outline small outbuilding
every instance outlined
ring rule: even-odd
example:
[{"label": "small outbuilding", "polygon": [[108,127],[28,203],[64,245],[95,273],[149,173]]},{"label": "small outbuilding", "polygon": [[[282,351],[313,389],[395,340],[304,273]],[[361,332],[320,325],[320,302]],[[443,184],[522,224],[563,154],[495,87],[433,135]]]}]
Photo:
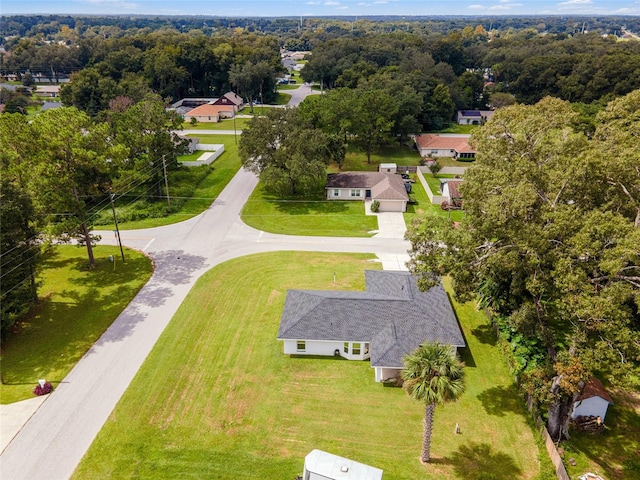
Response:
[{"label": "small outbuilding", "polygon": [[314,449],[305,457],[303,476],[303,480],[382,480],[383,470],[361,463],[320,450]]},{"label": "small outbuilding", "polygon": [[588,417],[590,416],[597,417],[604,421],[607,411],[609,405],[614,403],[612,398],[599,380],[595,378],[591,378],[586,384],[582,392],[574,404],[574,409],[572,415],[574,419],[581,416]]},{"label": "small outbuilding", "polygon": [[381,163],[379,166],[379,170],[377,171],[384,173],[393,173],[393,174],[397,173],[397,164],[395,163]]}]

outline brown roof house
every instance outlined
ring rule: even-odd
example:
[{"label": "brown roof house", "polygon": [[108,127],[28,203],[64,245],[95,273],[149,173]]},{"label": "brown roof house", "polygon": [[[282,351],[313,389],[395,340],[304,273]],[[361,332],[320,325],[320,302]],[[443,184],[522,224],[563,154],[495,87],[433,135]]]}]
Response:
[{"label": "brown roof house", "polygon": [[456,348],[463,348],[466,344],[447,294],[440,282],[427,291],[419,291],[416,277],[405,271],[383,271],[365,270],[365,291],[342,291],[288,290],[277,337],[284,342],[284,353],[294,355],[314,355],[342,357],[349,360],[368,360],[375,371],[375,381],[380,382],[398,377],[404,366],[403,358],[424,342],[438,342]]},{"label": "brown roof house", "polygon": [[614,403],[612,398],[599,380],[595,378],[591,378],[585,385],[582,392],[574,404],[574,409],[572,415],[574,419],[581,416],[590,417],[588,416],[599,417],[603,422],[606,415],[607,411],[609,405]]},{"label": "brown roof house", "polygon": [[422,157],[450,157],[462,160],[471,160],[475,159],[476,151],[469,146],[469,142],[470,135],[454,134],[449,135],[429,134],[417,135],[414,139],[419,152]]},{"label": "brown roof house", "polygon": [[243,100],[240,96],[235,93],[230,91],[226,93],[215,101],[212,105],[215,105],[227,107],[231,107],[234,113],[240,110],[244,104]]},{"label": "brown roof house", "polygon": [[340,172],[342,173],[329,174],[326,187],[328,200],[370,200],[379,202],[379,212],[405,212],[408,199],[407,189],[404,181],[400,175],[382,172]]},{"label": "brown roof house", "polygon": [[457,209],[462,208],[462,196],[459,190],[460,185],[462,184],[463,180],[459,179],[441,179],[441,189],[443,200],[442,204],[444,209],[445,203],[451,209]]}]

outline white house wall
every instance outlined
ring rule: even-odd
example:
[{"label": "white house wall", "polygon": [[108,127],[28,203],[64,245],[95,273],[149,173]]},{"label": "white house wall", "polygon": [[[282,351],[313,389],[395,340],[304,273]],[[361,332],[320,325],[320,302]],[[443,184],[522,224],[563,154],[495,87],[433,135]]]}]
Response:
[{"label": "white house wall", "polygon": [[575,418],[579,416],[600,416],[602,420],[604,420],[608,406],[608,402],[599,396],[595,396],[578,402],[574,405],[574,411],[571,418]]},{"label": "white house wall", "polygon": [[[359,189],[327,188],[327,200],[365,200],[366,189]],[[351,196],[351,190],[357,190],[360,192],[360,196]],[[339,194],[336,196],[333,192],[337,190]]]},{"label": "white house wall", "polygon": [[303,351],[297,349],[297,340],[284,340],[284,354],[308,355],[334,356],[335,349],[342,352],[342,348],[343,342],[335,341],[313,341],[305,340],[305,350]]},{"label": "white house wall", "polygon": [[395,378],[399,377],[401,369],[382,367],[374,367],[375,373],[375,382],[381,382],[388,379]]},{"label": "white house wall", "polygon": [[[349,353],[345,353],[344,348],[345,341],[304,340],[305,344],[304,350],[298,350],[298,340],[284,340],[284,353],[291,355],[308,355],[331,356],[336,356],[336,350],[340,356],[349,360],[367,360],[370,358],[369,343],[362,341],[353,341],[349,342]],[[360,355],[355,355],[351,354],[353,343],[360,343]]]}]

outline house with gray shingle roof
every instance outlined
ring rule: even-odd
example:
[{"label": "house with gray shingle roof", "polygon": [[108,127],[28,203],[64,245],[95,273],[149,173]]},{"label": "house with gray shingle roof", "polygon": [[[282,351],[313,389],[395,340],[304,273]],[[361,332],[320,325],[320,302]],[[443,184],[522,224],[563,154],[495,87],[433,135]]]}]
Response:
[{"label": "house with gray shingle roof", "polygon": [[378,212],[404,212],[409,198],[407,192],[404,181],[401,176],[394,173],[376,172],[342,172],[328,175],[326,187],[328,200],[367,200],[378,201],[380,205]]},{"label": "house with gray shingle roof", "polygon": [[292,355],[309,355],[338,356],[351,360],[369,360],[375,371],[375,380],[379,382],[397,377],[403,368],[403,357],[425,342],[439,342],[459,349],[465,346],[464,339],[446,292],[440,283],[424,293],[418,289],[416,277],[407,272],[366,270],[365,275],[366,291],[344,291],[288,290],[277,338],[284,342],[284,353]]}]

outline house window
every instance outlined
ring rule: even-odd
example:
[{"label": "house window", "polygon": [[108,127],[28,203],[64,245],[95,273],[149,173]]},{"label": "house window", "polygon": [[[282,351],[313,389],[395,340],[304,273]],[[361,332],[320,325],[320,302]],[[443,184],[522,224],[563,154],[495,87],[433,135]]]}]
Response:
[{"label": "house window", "polygon": [[438,155],[439,151],[440,150],[435,149],[432,149],[431,151],[431,155]]},{"label": "house window", "polygon": [[297,343],[297,351],[305,351],[306,349],[306,341],[304,340],[298,340]]},{"label": "house window", "polygon": [[335,197],[339,197],[340,195],[340,190],[338,189],[334,189],[333,192],[333,196]]},{"label": "house window", "polygon": [[353,197],[360,197],[361,195],[361,190],[359,189],[351,189],[350,192],[350,196]]},{"label": "house window", "polygon": [[349,353],[349,342],[344,342],[344,353],[347,354]]},{"label": "house window", "polygon": [[352,354],[355,355],[360,355],[361,351],[361,344],[359,343],[353,343],[352,350]]}]

